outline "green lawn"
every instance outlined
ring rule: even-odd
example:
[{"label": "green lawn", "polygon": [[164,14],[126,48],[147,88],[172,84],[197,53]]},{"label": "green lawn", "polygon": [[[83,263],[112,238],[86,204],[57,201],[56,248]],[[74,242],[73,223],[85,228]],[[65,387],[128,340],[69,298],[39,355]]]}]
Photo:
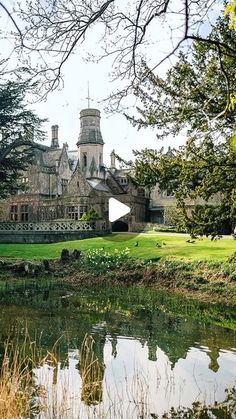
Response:
[{"label": "green lawn", "polygon": [[[111,251],[114,249],[124,249],[128,247],[130,250],[130,256],[136,258],[149,259],[161,257],[173,256],[178,259],[183,258],[194,260],[225,260],[236,251],[236,241],[230,238],[225,238],[215,241],[205,238],[202,240],[196,240],[194,244],[187,243],[189,236],[177,235],[167,235],[159,233],[142,233],[136,236],[132,234],[114,234],[107,236],[81,240],[49,244],[0,244],[0,257],[9,257],[29,259],[37,259],[46,258],[51,259],[59,257],[62,249],[66,248],[71,250],[78,249],[85,251],[89,249],[95,249],[104,247],[105,250]],[[161,246],[159,249],[156,245],[157,241]],[[134,245],[138,240],[138,246]]]}]

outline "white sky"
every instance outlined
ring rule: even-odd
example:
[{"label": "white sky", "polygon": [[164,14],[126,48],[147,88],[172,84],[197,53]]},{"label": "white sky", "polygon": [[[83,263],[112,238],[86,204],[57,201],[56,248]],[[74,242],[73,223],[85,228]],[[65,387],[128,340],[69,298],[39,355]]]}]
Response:
[{"label": "white sky", "polygon": [[[139,131],[129,123],[122,114],[108,114],[103,111],[107,104],[102,101],[115,89],[114,83],[109,76],[112,71],[112,58],[106,58],[97,64],[83,61],[86,56],[87,52],[98,52],[100,45],[98,44],[99,34],[99,27],[95,25],[94,29],[89,32],[85,43],[81,46],[77,48],[75,55],[71,56],[63,67],[64,81],[64,85],[63,89],[50,93],[46,101],[37,103],[32,106],[40,117],[49,119],[44,128],[48,137],[44,144],[49,145],[51,136],[51,125],[59,124],[59,136],[60,146],[64,142],[68,143],[70,149],[76,149],[76,144],[79,133],[79,111],[87,107],[87,88],[88,80],[90,85],[91,107],[95,107],[101,111],[101,129],[105,143],[104,150],[104,162],[109,165],[109,156],[112,148],[125,159],[128,160],[132,158],[132,149],[157,148],[170,146],[177,147],[184,143],[184,138],[169,138],[163,142],[156,139],[155,130],[149,129],[142,129]],[[144,51],[148,57],[148,65],[156,63],[159,58],[173,47],[169,40],[170,34],[159,28],[157,32],[156,28],[150,28],[150,41],[145,47]],[[135,97],[129,97],[125,104],[128,108],[127,114],[133,115],[135,112]],[[4,23],[5,29],[10,30],[11,22],[4,16],[0,21],[2,28]],[[170,63],[167,61],[161,69],[162,76]],[[9,7],[11,0],[5,0]]]},{"label": "white sky", "polygon": [[[113,149],[126,160],[132,159],[132,150],[147,148],[159,148],[170,145],[176,147],[184,143],[184,139],[169,139],[165,142],[156,139],[155,130],[151,129],[143,129],[139,130],[131,125],[123,115],[122,113],[108,113],[104,111],[107,105],[104,100],[111,92],[116,90],[116,83],[120,86],[119,82],[113,82],[110,75],[113,70],[113,57],[107,57],[97,63],[85,62],[87,51],[99,54],[99,45],[97,42],[99,35],[98,30],[95,24],[95,28],[88,35],[86,41],[83,46],[79,47],[74,55],[70,57],[63,68],[64,78],[64,88],[60,91],[56,91],[49,94],[46,102],[36,104],[34,108],[37,112],[39,116],[48,118],[49,122],[45,124],[45,128],[48,134],[48,144],[50,143],[51,129],[51,125],[55,124],[59,124],[59,135],[60,145],[64,142],[68,142],[69,148],[76,149],[76,144],[79,133],[79,111],[87,107],[88,83],[89,81],[91,102],[89,107],[95,107],[101,111],[101,130],[105,144],[104,149],[104,160],[107,165],[110,160],[109,155]],[[150,43],[148,52],[145,45],[145,49],[149,59],[149,64],[156,63],[157,59],[170,50],[171,46],[169,40],[169,34],[161,35],[162,39],[161,50],[157,51],[157,47]],[[130,96],[121,104],[127,108],[127,113],[131,115],[135,113],[136,97]],[[160,69],[162,76],[171,62],[166,62]],[[128,84],[128,80],[123,82]]]},{"label": "white sky", "polygon": [[[142,129],[139,131],[130,124],[122,114],[108,114],[103,111],[106,106],[103,100],[110,92],[112,88],[112,84],[109,80],[106,63],[102,62],[98,64],[86,63],[82,62],[77,55],[70,59],[65,69],[64,86],[63,90],[54,92],[49,94],[46,102],[34,104],[33,107],[39,116],[44,118],[48,118],[48,122],[45,125],[45,129],[48,134],[48,139],[44,144],[50,144],[51,129],[51,125],[55,124],[59,124],[59,136],[60,146],[64,142],[68,143],[70,149],[76,149],[76,143],[78,139],[79,129],[79,114],[80,110],[87,107],[87,87],[88,79],[90,85],[91,107],[95,107],[101,111],[101,131],[105,142],[104,151],[104,157],[105,163],[109,164],[109,155],[112,149],[113,149],[124,158],[128,160],[132,158],[132,149],[153,148],[159,148],[164,144],[157,140],[155,134],[155,130],[149,129]],[[135,98],[129,98],[129,105],[131,115],[134,111]],[[181,144],[184,140],[168,140],[168,144],[175,145]]]}]

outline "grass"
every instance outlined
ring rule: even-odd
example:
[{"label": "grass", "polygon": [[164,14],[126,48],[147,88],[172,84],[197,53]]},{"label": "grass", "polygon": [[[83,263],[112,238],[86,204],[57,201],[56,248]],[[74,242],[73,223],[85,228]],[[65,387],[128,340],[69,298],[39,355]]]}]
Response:
[{"label": "grass", "polygon": [[[210,238],[198,239],[193,243],[186,243],[189,237],[184,235],[175,235],[155,233],[142,233],[138,235],[130,234],[114,233],[104,237],[98,237],[87,239],[65,242],[46,244],[0,244],[0,257],[6,257],[28,259],[52,259],[60,257],[61,249],[66,248],[70,250],[79,249],[82,251],[87,251],[93,249],[99,249],[103,248],[107,251],[113,251],[114,249],[123,250],[128,247],[130,250],[129,256],[133,258],[150,260],[172,256],[176,259],[183,259],[213,261],[226,261],[229,256],[236,250],[236,241],[230,238],[223,238],[213,242]],[[161,247],[156,246],[157,242]]]}]

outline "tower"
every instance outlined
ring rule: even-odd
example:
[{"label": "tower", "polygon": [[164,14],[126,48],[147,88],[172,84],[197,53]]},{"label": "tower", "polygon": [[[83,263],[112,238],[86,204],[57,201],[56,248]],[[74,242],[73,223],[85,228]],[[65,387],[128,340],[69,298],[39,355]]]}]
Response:
[{"label": "tower", "polygon": [[77,143],[79,154],[79,162],[82,173],[88,178],[104,178],[103,161],[103,147],[104,143],[100,129],[100,111],[96,109],[88,108],[80,111],[80,131],[79,138]]}]

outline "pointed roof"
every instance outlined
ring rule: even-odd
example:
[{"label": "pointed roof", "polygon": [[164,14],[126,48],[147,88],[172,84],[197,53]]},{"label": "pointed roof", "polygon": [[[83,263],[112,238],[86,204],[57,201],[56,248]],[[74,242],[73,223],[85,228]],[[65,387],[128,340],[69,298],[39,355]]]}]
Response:
[{"label": "pointed roof", "polygon": [[89,108],[82,110],[80,113],[80,131],[79,138],[77,144],[78,146],[82,144],[99,144],[103,145],[104,144],[102,136],[100,129],[100,111],[96,109],[90,108]]}]

